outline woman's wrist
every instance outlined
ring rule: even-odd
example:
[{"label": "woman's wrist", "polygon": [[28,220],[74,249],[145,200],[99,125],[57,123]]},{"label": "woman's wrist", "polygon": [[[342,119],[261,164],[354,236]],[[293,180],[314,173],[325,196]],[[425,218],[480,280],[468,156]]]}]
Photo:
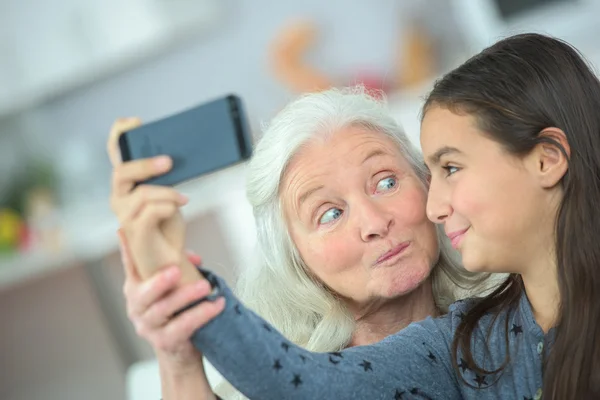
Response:
[{"label": "woman's wrist", "polygon": [[188,375],[194,375],[200,373],[204,373],[204,368],[201,353],[197,352],[192,356],[180,357],[168,353],[164,353],[160,351],[156,351],[155,354],[162,372],[164,366],[165,372],[174,377],[180,376],[184,377]]},{"label": "woman's wrist", "polygon": [[157,354],[159,366],[162,390],[163,400],[185,400],[200,399],[213,400],[217,398],[213,393],[206,376],[201,355],[199,355],[197,359],[181,360],[176,359],[172,356],[168,356],[164,354]]}]

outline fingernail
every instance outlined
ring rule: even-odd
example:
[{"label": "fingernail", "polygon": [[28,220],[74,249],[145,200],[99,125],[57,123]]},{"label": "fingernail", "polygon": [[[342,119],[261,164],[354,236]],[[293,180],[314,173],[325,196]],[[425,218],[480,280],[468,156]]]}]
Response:
[{"label": "fingernail", "polygon": [[180,201],[182,204],[186,204],[189,200],[189,198],[183,194],[179,193]]},{"label": "fingernail", "polygon": [[156,158],[155,158],[154,162],[156,167],[160,170],[161,170],[168,167],[170,165],[171,161],[169,157],[167,156],[160,156]]},{"label": "fingernail", "polygon": [[224,297],[220,297],[215,300],[214,301],[215,307],[218,309],[220,309],[224,307],[225,303],[225,299]]},{"label": "fingernail", "polygon": [[209,285],[207,281],[205,280],[203,280],[196,283],[196,288],[197,290],[202,292],[206,291],[209,287]]},{"label": "fingernail", "polygon": [[170,267],[169,267],[165,273],[166,278],[168,279],[172,279],[176,277],[178,275],[179,271],[178,267],[174,266]]}]

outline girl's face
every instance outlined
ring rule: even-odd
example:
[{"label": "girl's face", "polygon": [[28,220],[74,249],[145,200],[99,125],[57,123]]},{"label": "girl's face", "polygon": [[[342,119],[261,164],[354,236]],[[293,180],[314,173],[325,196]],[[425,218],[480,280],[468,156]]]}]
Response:
[{"label": "girl's face", "polygon": [[421,128],[421,143],[426,163],[432,174],[427,205],[427,213],[430,220],[443,225],[453,245],[461,254],[465,269],[472,271],[503,272],[523,273],[525,269],[542,259],[546,261],[553,250],[554,222],[558,205],[562,196],[559,181],[563,174],[551,184],[549,173],[558,176],[555,163],[556,154],[540,145],[525,157],[516,157],[477,128],[475,118],[466,114],[460,115],[443,108],[433,106],[425,113]]}]

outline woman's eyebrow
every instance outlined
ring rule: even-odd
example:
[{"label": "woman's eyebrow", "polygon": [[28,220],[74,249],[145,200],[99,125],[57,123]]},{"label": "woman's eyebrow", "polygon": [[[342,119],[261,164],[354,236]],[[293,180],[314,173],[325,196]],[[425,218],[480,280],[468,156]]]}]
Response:
[{"label": "woman's eyebrow", "polygon": [[375,157],[384,156],[390,156],[392,155],[388,153],[381,149],[376,149],[378,150],[374,150],[367,155],[362,162],[362,164],[363,164],[370,159]]},{"label": "woman's eyebrow", "polygon": [[307,199],[309,197],[316,192],[324,188],[323,184],[313,188],[305,192],[300,196],[299,196],[297,205],[299,209],[300,207]]}]

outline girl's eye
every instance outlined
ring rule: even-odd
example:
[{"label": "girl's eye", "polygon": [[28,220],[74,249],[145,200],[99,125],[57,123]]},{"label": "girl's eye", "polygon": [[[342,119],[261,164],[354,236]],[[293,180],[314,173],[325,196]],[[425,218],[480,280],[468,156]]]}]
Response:
[{"label": "girl's eye", "polygon": [[383,179],[378,182],[377,187],[377,191],[386,191],[391,189],[397,186],[397,181],[395,177],[389,177]]},{"label": "girl's eye", "polygon": [[333,221],[337,219],[342,216],[342,211],[338,208],[332,208],[328,210],[322,215],[322,216],[319,221],[320,224],[326,224]]},{"label": "girl's eye", "polygon": [[446,171],[446,176],[450,176],[459,171],[459,168],[457,167],[448,165],[448,166],[441,167]]}]

